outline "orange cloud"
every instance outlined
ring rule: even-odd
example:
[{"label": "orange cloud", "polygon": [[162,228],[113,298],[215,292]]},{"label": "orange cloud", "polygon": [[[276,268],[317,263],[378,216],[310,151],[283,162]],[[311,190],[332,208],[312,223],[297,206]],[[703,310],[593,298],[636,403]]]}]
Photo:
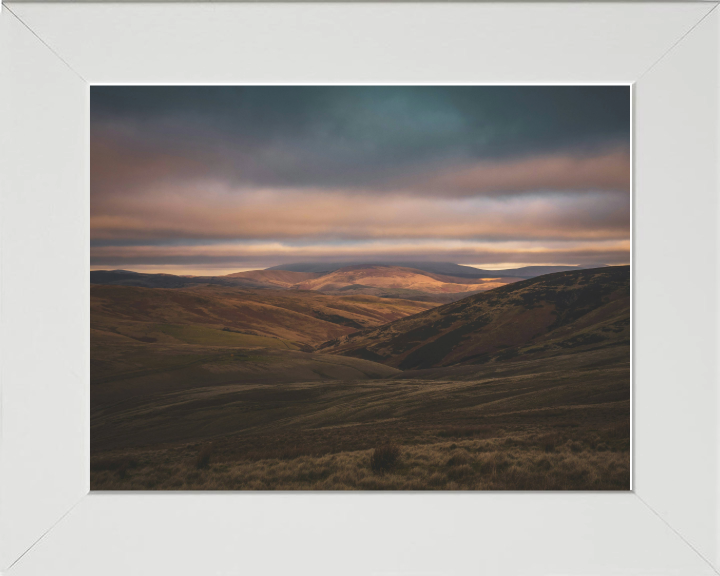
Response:
[{"label": "orange cloud", "polygon": [[93,199],[91,223],[93,239],[233,238],[242,239],[307,239],[438,238],[451,239],[474,238],[499,239],[610,239],[627,238],[629,234],[629,203],[626,195],[618,194],[613,197],[590,194],[572,197],[520,197],[515,199],[414,197],[402,193],[378,195],[320,191],[256,190],[236,191],[209,181],[205,184],[182,187],[169,185],[152,188],[144,195],[110,195]]}]

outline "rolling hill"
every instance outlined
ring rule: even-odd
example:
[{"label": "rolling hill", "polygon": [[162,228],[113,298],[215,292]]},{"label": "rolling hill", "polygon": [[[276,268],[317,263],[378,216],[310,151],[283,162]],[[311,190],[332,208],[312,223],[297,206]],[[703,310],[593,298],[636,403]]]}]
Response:
[{"label": "rolling hill", "polygon": [[630,308],[630,266],[622,266],[556,273],[514,283],[375,328],[361,331],[329,341],[319,347],[322,351],[367,359],[405,370],[480,363],[530,355],[545,356],[629,344]]},{"label": "rolling hill", "polygon": [[285,288],[295,287],[299,284],[319,277],[322,274],[310,272],[298,272],[268,269],[266,270],[252,270],[230,274],[221,278],[255,281],[262,284]]},{"label": "rolling hill", "polygon": [[300,290],[314,290],[324,292],[334,292],[350,287],[360,286],[387,289],[398,289],[411,290],[435,294],[449,294],[473,292],[495,288],[515,279],[492,278],[471,280],[469,279],[436,274],[410,268],[391,266],[367,266],[363,265],[342,268],[327,274],[300,282],[295,286]]},{"label": "rolling hill", "polygon": [[316,264],[296,264],[265,269],[244,271],[221,276],[180,276],[168,274],[141,273],[124,270],[101,270],[91,271],[91,284],[96,284],[153,288],[187,288],[197,286],[221,286],[247,289],[304,290],[340,295],[369,295],[381,298],[392,298],[441,303],[456,301],[474,293],[488,290],[523,279],[556,272],[582,269],[587,267],[549,266],[532,266],[514,269],[490,271],[444,262],[428,263],[404,263]]},{"label": "rolling hill", "polygon": [[390,300],[369,296],[334,296],[311,292],[276,290],[252,290],[212,285],[175,289],[96,285],[91,288],[91,328],[96,338],[112,334],[147,343],[173,343],[297,348],[309,346],[365,328],[383,325],[391,321],[426,310],[434,304],[395,299]]},{"label": "rolling hill", "polygon": [[91,284],[136,287],[178,289],[205,286],[218,286],[243,289],[297,290],[318,292],[343,296],[367,295],[378,297],[440,303],[452,302],[474,293],[491,289],[520,279],[512,276],[503,277],[498,275],[472,278],[465,276],[456,276],[397,266],[365,265],[345,266],[329,272],[298,271],[275,269],[243,271],[223,276],[179,276],[168,274],[151,274],[122,270],[99,270],[91,272]]},{"label": "rolling hill", "polygon": [[124,270],[95,270],[90,272],[90,284],[122,286],[129,286],[149,288],[170,288],[175,289],[203,285],[211,285],[230,286],[244,288],[264,288],[275,287],[275,284],[249,277],[219,276],[182,276],[159,273],[141,273]]}]

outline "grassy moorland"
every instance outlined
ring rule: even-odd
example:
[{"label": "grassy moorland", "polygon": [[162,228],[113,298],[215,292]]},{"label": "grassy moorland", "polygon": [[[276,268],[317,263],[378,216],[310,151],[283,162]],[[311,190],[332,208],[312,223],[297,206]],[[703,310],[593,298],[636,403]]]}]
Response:
[{"label": "grassy moorland", "polygon": [[[333,296],[311,292],[267,289],[256,290],[213,285],[176,289],[102,285],[94,285],[91,289],[91,328],[101,344],[108,335],[114,334],[145,343],[220,345],[243,347],[276,347],[289,349],[308,348],[332,338],[339,337],[364,328],[378,326],[435,307],[434,303],[380,298],[371,295]],[[103,360],[104,352],[92,353],[92,360]],[[280,340],[274,344],[268,338]]]},{"label": "grassy moorland", "polygon": [[629,270],[622,268],[556,274],[520,282],[430,310],[430,304],[360,296],[369,300],[302,292],[272,292],[213,286],[171,290],[94,285],[92,292],[91,487],[95,489],[261,489],[352,489],[621,490],[629,488]]},{"label": "grassy moorland", "polygon": [[[151,397],[125,394],[113,395],[108,409],[96,408],[92,432],[93,446],[92,479],[94,489],[456,489],[628,489],[629,453],[627,358],[618,351],[599,351],[536,361],[507,362],[501,370],[496,367],[457,369],[440,380],[439,374],[362,375],[378,365],[372,363],[335,365],[320,355],[307,361],[301,383],[282,383],[280,371],[300,369],[281,355],[249,358],[245,362],[265,365],[267,384],[227,384],[156,393]],[[372,451],[389,443],[398,447],[398,459],[384,469],[372,470]]]}]

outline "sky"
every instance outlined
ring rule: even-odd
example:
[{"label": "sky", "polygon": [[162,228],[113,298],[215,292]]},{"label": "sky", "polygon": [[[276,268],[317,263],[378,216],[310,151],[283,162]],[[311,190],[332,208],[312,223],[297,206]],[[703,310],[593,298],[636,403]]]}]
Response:
[{"label": "sky", "polygon": [[532,265],[628,264],[630,256],[630,92],[625,86],[95,86],[91,87],[91,268],[198,275],[216,275],[297,262],[385,262],[442,261],[493,269]]}]

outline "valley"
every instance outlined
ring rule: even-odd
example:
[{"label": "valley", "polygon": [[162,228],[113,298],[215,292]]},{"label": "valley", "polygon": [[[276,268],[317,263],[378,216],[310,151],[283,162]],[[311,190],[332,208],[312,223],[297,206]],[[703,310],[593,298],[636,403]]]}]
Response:
[{"label": "valley", "polygon": [[[625,490],[629,488],[629,266],[565,271],[509,282],[447,303],[367,294],[340,294],[342,282],[376,283],[370,288],[420,291],[430,297],[455,286],[483,286],[477,278],[448,277],[435,272],[417,273],[412,269],[379,270],[369,265],[360,269],[325,272],[269,270],[231,275],[228,281],[254,284],[180,281],[176,288],[126,284],[96,282],[91,289],[91,485],[94,490],[142,489],[295,490],[334,489]],[[386,467],[378,465],[377,453],[397,453]]]}]

